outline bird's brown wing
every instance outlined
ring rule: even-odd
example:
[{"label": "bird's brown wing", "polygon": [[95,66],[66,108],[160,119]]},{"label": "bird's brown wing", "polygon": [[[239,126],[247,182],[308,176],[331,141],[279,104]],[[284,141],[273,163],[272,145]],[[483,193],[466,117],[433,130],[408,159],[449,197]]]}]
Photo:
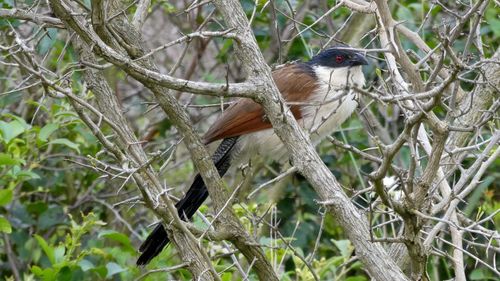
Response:
[{"label": "bird's brown wing", "polygon": [[[211,126],[203,138],[206,144],[210,143],[214,141],[230,137],[238,136],[267,129],[273,127],[267,119],[261,106],[257,103],[250,99],[240,98],[236,102],[226,109],[216,122]],[[284,67],[273,72],[273,78],[277,86],[284,98],[287,102],[298,103],[307,101],[309,96],[314,92],[317,86],[315,77],[311,69],[304,65],[298,64],[292,64]],[[302,117],[300,109],[300,105],[292,104],[290,108],[294,117],[299,121]]]}]

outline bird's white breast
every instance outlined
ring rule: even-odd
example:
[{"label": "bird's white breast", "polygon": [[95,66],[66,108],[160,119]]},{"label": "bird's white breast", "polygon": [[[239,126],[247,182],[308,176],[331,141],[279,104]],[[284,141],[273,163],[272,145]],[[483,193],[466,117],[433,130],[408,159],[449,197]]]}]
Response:
[{"label": "bird's white breast", "polygon": [[[360,66],[349,68],[329,68],[321,66],[313,66],[318,81],[318,85],[317,89],[308,102],[301,108],[302,118],[299,122],[303,129],[310,134],[311,140],[314,144],[318,143],[326,136],[330,134],[336,129],[350,116],[357,106],[355,99],[355,93],[349,87],[354,85],[363,86],[365,79]],[[238,164],[244,163],[254,156],[260,154],[271,158],[275,160],[281,160],[286,154],[286,150],[282,142],[272,129],[265,130],[248,134],[240,137],[233,155],[233,163]]]}]

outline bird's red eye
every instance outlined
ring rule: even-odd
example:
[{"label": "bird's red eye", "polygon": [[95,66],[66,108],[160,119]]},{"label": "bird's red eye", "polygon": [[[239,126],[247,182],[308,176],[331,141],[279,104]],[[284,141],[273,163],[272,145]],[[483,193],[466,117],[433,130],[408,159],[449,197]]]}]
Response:
[{"label": "bird's red eye", "polygon": [[341,63],[344,61],[344,57],[341,55],[337,55],[335,58],[336,63],[340,64]]}]

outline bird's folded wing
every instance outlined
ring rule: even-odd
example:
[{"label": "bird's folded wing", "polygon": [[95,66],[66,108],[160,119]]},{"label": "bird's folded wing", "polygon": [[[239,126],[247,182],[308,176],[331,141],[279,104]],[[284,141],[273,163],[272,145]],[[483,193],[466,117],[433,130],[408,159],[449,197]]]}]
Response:
[{"label": "bird's folded wing", "polygon": [[[271,128],[272,126],[265,114],[261,106],[257,103],[250,99],[240,98],[236,102],[226,109],[213,125],[209,129],[203,138],[206,144],[225,138],[238,136]],[[308,65],[302,64],[293,64],[284,67],[273,72],[273,78],[278,88],[286,101],[290,103],[290,108],[294,116],[298,121],[302,118],[300,102],[307,102],[316,89],[317,85],[313,70]]]}]

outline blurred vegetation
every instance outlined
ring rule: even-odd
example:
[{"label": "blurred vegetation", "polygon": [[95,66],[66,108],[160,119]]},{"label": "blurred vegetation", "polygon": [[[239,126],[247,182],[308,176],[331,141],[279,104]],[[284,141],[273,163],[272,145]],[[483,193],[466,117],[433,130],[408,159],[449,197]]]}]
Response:
[{"label": "blurred vegetation", "polygon": [[[13,280],[12,264],[18,269],[23,280],[191,280],[189,272],[183,269],[167,272],[148,272],[149,269],[167,269],[181,263],[171,246],[144,269],[135,267],[138,245],[147,235],[156,219],[140,202],[139,194],[131,180],[103,178],[103,171],[97,170],[93,163],[107,159],[100,144],[78,117],[65,98],[48,98],[40,85],[22,89],[15,88],[24,73],[11,73],[6,65],[0,65],[0,273],[2,279]],[[332,217],[323,215],[313,190],[301,176],[295,175],[260,191],[257,196],[247,200],[248,191],[240,196],[240,203],[233,206],[251,233],[257,232],[269,258],[282,272],[282,280],[314,280],[303,261],[283,245],[291,242],[296,252],[310,261],[321,280],[369,281],[360,262],[352,259],[354,248]],[[311,57],[328,39],[317,34],[330,34],[345,22],[360,23],[359,15],[352,14],[348,9],[339,9],[317,25],[283,46],[280,53],[269,49],[275,47],[273,17],[267,1],[257,1],[258,5],[252,25],[259,44],[270,64]],[[122,99],[128,117],[138,136],[145,136],[152,127],[159,128],[151,143],[146,146],[148,153],[164,150],[179,140],[175,131],[159,111],[145,114],[150,96],[118,70],[113,68],[107,71]],[[440,42],[434,32],[447,20],[441,8],[426,1],[391,1],[394,17],[423,37],[431,48]],[[366,175],[375,169],[372,163],[324,141],[319,148],[320,154],[350,195],[367,186]],[[47,28],[36,36],[39,43],[35,53],[45,59],[47,67],[55,71],[67,69],[79,59],[59,29]],[[498,186],[500,159],[496,160],[479,187],[467,201],[466,213],[471,218],[484,218],[500,209]],[[174,188],[179,196],[188,185],[195,172],[181,144],[173,153],[172,163],[162,175],[168,185]],[[498,48],[500,33],[500,9],[491,3],[486,12],[481,31],[485,54],[489,56]],[[359,117],[355,115],[333,136],[362,150],[371,147],[367,133]],[[403,124],[396,108],[371,105],[371,109],[392,138],[399,134]],[[144,28],[149,28],[158,17],[177,17],[178,22],[185,18],[182,6],[164,1],[153,1],[154,16],[149,19]],[[448,257],[431,256],[428,263],[429,274],[433,280],[446,280],[454,277]],[[282,169],[279,163],[254,163],[251,183],[253,187],[271,179]],[[216,56],[205,55],[201,60],[209,60],[220,68],[233,60],[231,42],[215,38]],[[218,243],[204,242],[219,272],[231,266],[232,262]],[[496,280],[488,269],[466,256],[466,271],[470,280]],[[334,1],[314,1],[310,11],[306,11],[301,22],[309,25],[334,5]],[[26,25],[25,30],[35,26],[21,21],[0,19],[1,45],[9,45],[11,28]],[[189,109],[202,132],[218,108]],[[196,70],[195,79],[224,82],[225,77],[207,67]],[[371,37],[351,38],[343,31],[337,38],[357,46],[377,47],[370,42]],[[383,60],[376,60],[366,69],[367,81],[378,81],[375,69],[384,69]],[[283,239],[268,224],[255,229],[254,220],[261,216],[275,224]],[[212,104],[220,100],[195,95],[192,104]],[[77,71],[71,78],[75,92],[83,88],[81,77]],[[230,268],[221,275],[222,280],[238,280],[235,268]],[[395,161],[407,167],[409,150],[404,150]],[[281,30],[289,23],[289,19],[280,13],[275,15]],[[369,194],[352,199],[365,208],[371,199]],[[251,18],[255,1],[246,0],[241,3]],[[274,1],[281,11],[290,13],[286,1]],[[231,185],[242,178],[241,172],[227,178]],[[408,41],[403,41],[405,48],[420,54],[417,48]],[[202,22],[208,13],[205,9],[197,14],[196,22]],[[290,1],[293,10],[299,10],[304,1]],[[0,1],[2,8],[12,8],[15,1]],[[373,221],[380,224],[390,218],[379,214]],[[243,79],[244,75],[233,69],[233,80]],[[361,15],[368,18],[365,25],[374,27],[371,16]],[[29,5],[34,1],[16,1],[18,6]],[[198,216],[194,222],[197,226],[206,227]],[[484,253],[472,247],[468,250],[480,256]],[[379,231],[392,233],[389,225]],[[202,212],[209,215],[209,207],[203,206]],[[429,14],[429,20],[422,26],[423,19]],[[212,23],[208,28],[217,29],[217,23]],[[229,68],[238,68],[238,63],[232,63]],[[471,46],[472,57],[477,51]],[[464,38],[457,41],[465,45]],[[499,225],[497,216],[492,219]],[[127,11],[133,15],[133,8]]]}]

